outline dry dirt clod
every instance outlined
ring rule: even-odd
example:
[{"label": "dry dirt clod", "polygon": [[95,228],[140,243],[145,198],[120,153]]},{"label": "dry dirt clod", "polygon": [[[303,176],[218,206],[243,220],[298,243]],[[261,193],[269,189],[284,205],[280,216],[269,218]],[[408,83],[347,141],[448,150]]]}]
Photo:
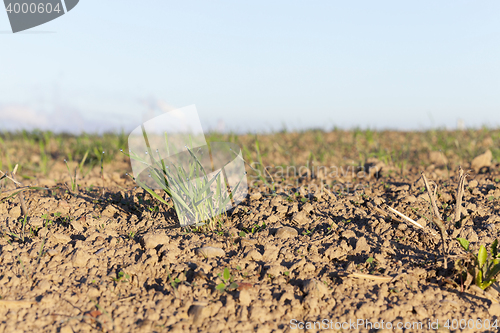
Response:
[{"label": "dry dirt clod", "polygon": [[198,305],[194,305],[190,307],[188,311],[188,315],[192,318],[194,324],[198,324],[203,321],[203,320],[208,314],[208,312],[206,306]]},{"label": "dry dirt clod", "polygon": [[310,222],[310,220],[307,215],[307,212],[305,211],[301,211],[299,212],[294,214],[292,221],[298,224],[299,225],[304,225]]},{"label": "dry dirt clod", "polygon": [[274,265],[270,265],[265,273],[274,277],[275,277],[279,276],[282,272],[283,271],[283,267],[280,265],[276,264]]},{"label": "dry dirt clod", "polygon": [[61,327],[60,331],[58,332],[63,333],[74,333],[73,329],[68,325],[66,326]]},{"label": "dry dirt clod", "polygon": [[312,204],[309,202],[307,202],[302,208],[302,210],[307,211],[305,212],[310,213],[313,209],[314,208]]},{"label": "dry dirt clod", "polygon": [[60,233],[53,233],[51,238],[56,242],[62,244],[68,244],[72,240],[70,236]]},{"label": "dry dirt clod", "polygon": [[61,200],[57,203],[58,211],[63,214],[67,214],[70,210],[71,207],[69,203],[65,200]]},{"label": "dry dirt clod", "polygon": [[251,260],[260,261],[262,258],[262,254],[255,249],[253,249],[249,251],[245,256],[246,259]]},{"label": "dry dirt clod", "polygon": [[78,267],[82,267],[86,266],[87,263],[90,258],[90,255],[85,250],[81,249],[77,249],[72,256],[71,259],[73,266]]},{"label": "dry dirt clod", "polygon": [[279,217],[275,215],[272,215],[267,218],[268,223],[274,223],[278,221],[279,219]]},{"label": "dry dirt clod", "polygon": [[72,220],[71,223],[70,223],[74,230],[78,232],[83,232],[84,230],[83,226],[82,225],[79,220]]},{"label": "dry dirt clod", "polygon": [[438,151],[430,151],[428,157],[431,163],[436,165],[437,166],[442,166],[447,164],[448,162],[448,161],[446,157],[442,152]]},{"label": "dry dirt clod", "polygon": [[474,187],[475,189],[478,185],[478,181],[476,180],[472,180],[468,182],[468,186],[473,189]]},{"label": "dry dirt clod", "polygon": [[371,249],[367,242],[366,238],[365,237],[361,237],[357,240],[356,244],[355,253],[359,253],[357,254],[364,252],[369,253]]},{"label": "dry dirt clod", "polygon": [[241,305],[247,306],[251,304],[252,299],[248,290],[240,290],[238,294],[238,299]]},{"label": "dry dirt clod", "polygon": [[30,217],[28,220],[31,225],[31,226],[36,227],[43,227],[44,225],[44,219],[43,219],[39,217]]},{"label": "dry dirt clod", "polygon": [[488,311],[491,316],[495,316],[500,317],[500,303],[494,303],[489,307]]},{"label": "dry dirt clod", "polygon": [[196,253],[200,256],[208,258],[220,257],[224,257],[225,256],[225,252],[223,249],[216,247],[212,247],[208,246],[206,247],[198,248],[196,251]]},{"label": "dry dirt clod", "polygon": [[294,228],[288,227],[282,227],[278,229],[275,235],[275,237],[283,239],[285,239],[297,236],[298,235],[298,231]]},{"label": "dry dirt clod", "polygon": [[488,149],[486,152],[474,158],[471,163],[471,168],[475,170],[475,172],[479,172],[482,168],[491,166],[492,160],[492,152]]},{"label": "dry dirt clod", "polygon": [[262,198],[262,194],[259,192],[255,192],[257,193],[252,193],[254,194],[250,195],[250,200],[254,201],[258,200]]},{"label": "dry dirt clod", "polygon": [[169,239],[167,235],[163,233],[151,233],[153,232],[145,234],[142,238],[141,242],[145,249],[150,249],[155,248],[160,245],[168,244],[169,243]]},{"label": "dry dirt clod", "polygon": [[304,294],[308,295],[312,295],[320,299],[328,292],[328,289],[325,284],[320,281],[316,279],[310,279],[304,282],[302,290],[303,290]]},{"label": "dry dirt clod", "polygon": [[95,226],[101,226],[107,224],[109,218],[105,217],[98,218],[88,217],[88,215],[85,219],[86,223],[90,226],[92,227]]},{"label": "dry dirt clod", "polygon": [[382,170],[385,166],[385,164],[376,158],[370,157],[372,158],[368,158],[364,166],[364,167],[369,179],[374,178],[379,178],[381,174]]}]

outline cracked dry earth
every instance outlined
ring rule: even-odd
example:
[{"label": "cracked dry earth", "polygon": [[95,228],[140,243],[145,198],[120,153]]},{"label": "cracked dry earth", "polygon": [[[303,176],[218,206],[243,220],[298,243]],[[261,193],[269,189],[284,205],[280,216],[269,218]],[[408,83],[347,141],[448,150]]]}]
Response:
[{"label": "cracked dry earth", "polygon": [[[141,189],[123,190],[135,186],[130,180],[116,172],[105,173],[106,188],[102,197],[100,188],[82,188],[102,183],[97,170],[81,182],[81,191],[71,194],[64,189],[57,189],[52,179],[58,178],[66,182],[63,165],[56,166],[52,177],[38,180],[40,185],[54,187],[51,191],[24,192],[29,212],[23,242],[10,234],[22,235],[21,209],[17,196],[0,204],[0,223],[4,237],[0,238],[0,332],[284,332],[298,331],[300,323],[312,325],[310,331],[320,331],[318,321],[331,320],[331,332],[408,332],[429,331],[428,323],[439,321],[439,331],[493,332],[497,329],[456,329],[444,327],[446,320],[489,320],[492,325],[500,316],[500,307],[495,289],[486,294],[472,286],[464,290],[454,274],[452,262],[445,270],[440,249],[440,239],[386,213],[385,205],[390,206],[431,229],[436,229],[424,216],[429,216],[428,200],[420,175],[421,170],[438,185],[437,195],[444,215],[452,214],[458,181],[458,173],[433,163],[427,166],[409,167],[402,175],[391,171],[394,167],[372,159],[378,173],[359,178],[355,172],[341,175],[335,179],[338,184],[362,184],[356,192],[308,191],[308,185],[320,182],[322,177],[309,174],[299,177],[300,184],[291,195],[279,191],[273,196],[265,186],[251,187],[249,197],[225,217],[225,225],[216,232],[189,230],[176,227],[174,210],[163,207],[156,210],[152,201]],[[480,244],[490,245],[499,235],[500,165],[476,160],[475,164],[462,165],[469,171],[463,202],[463,227],[460,235],[469,240],[476,250]],[[423,328],[381,329],[344,324],[359,320],[375,323],[423,323]],[[458,246],[453,246],[450,255],[463,255]]]}]

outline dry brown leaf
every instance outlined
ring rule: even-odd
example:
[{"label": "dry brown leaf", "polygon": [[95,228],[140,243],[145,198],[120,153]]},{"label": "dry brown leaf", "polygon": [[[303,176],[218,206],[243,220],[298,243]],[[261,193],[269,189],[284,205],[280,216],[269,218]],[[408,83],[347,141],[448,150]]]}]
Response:
[{"label": "dry brown leaf", "polygon": [[92,311],[86,312],[85,315],[95,318],[100,317],[98,316],[102,315],[102,312],[98,310],[94,310]]},{"label": "dry brown leaf", "polygon": [[379,281],[391,281],[393,278],[389,276],[380,276],[368,274],[358,273],[352,273],[348,275],[349,277],[362,278],[374,280]]},{"label": "dry brown leaf", "polygon": [[237,290],[242,291],[240,290],[245,290],[249,289],[253,287],[253,284],[249,283],[241,282],[236,284],[238,284],[238,286]]}]

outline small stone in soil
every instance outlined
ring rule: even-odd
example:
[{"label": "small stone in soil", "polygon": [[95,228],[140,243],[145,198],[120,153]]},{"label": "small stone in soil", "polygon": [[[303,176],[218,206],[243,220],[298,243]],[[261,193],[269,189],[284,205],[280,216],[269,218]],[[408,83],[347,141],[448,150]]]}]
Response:
[{"label": "small stone in soil", "polygon": [[277,237],[283,239],[294,237],[298,235],[298,231],[296,229],[289,227],[282,227],[278,229],[275,235]]},{"label": "small stone in soil", "polygon": [[142,243],[145,249],[150,249],[155,248],[159,245],[168,244],[169,240],[168,236],[162,233],[149,233],[145,235],[144,235],[142,239]]},{"label": "small stone in soil", "polygon": [[221,257],[225,256],[225,252],[223,249],[215,247],[211,247],[210,246],[206,247],[203,247],[196,250],[196,253],[200,256],[206,257],[209,258],[217,257]]}]

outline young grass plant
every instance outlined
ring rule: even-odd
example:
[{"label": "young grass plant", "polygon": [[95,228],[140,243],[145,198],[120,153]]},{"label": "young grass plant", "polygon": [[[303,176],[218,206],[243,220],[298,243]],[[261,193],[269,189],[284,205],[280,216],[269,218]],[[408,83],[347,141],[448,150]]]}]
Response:
[{"label": "young grass plant", "polygon": [[[23,272],[27,280],[31,281],[33,284],[33,278],[35,270],[30,271],[26,264],[24,262],[20,255],[14,247],[15,253],[16,251],[17,258],[21,266]],[[43,254],[44,254],[43,249],[45,245],[46,239],[46,231],[45,233],[41,243],[40,249],[37,256],[36,260],[37,268],[40,264],[40,261]],[[23,242],[24,242],[24,234],[21,239],[21,237],[11,232],[9,232],[3,229],[3,233],[6,240],[12,246],[12,242],[4,235],[9,235],[13,237],[17,238]],[[48,226],[48,219],[45,219],[45,231],[47,230]]]},{"label": "young grass plant", "polygon": [[71,188],[72,193],[76,192],[78,188],[78,184],[77,183],[79,174],[82,174],[83,166],[87,158],[88,154],[89,151],[87,150],[79,165],[76,166],[74,170],[74,177],[71,176],[71,172],[68,164],[66,158],[64,161],[66,164],[69,174],[70,174]]},{"label": "young grass plant", "polygon": [[[158,150],[154,154],[147,139],[147,146],[146,154],[149,158],[149,162],[134,152],[124,153],[127,157],[146,165],[149,179],[144,180],[138,175],[133,179],[153,197],[171,208],[172,204],[155,192],[154,188],[161,188],[174,202],[180,225],[184,227],[192,225],[197,226],[206,225],[201,221],[207,221],[210,229],[214,231],[218,216],[220,224],[220,215],[225,214],[227,206],[233,198],[233,192],[237,191],[242,179],[238,183],[231,192],[224,176],[223,169],[227,166],[228,162],[218,171],[209,173],[199,159],[203,156],[197,156],[201,148],[195,153],[189,147],[185,145],[188,155],[181,156],[177,159],[169,158],[163,159]],[[165,143],[168,148],[168,140],[165,132]],[[146,137],[145,129],[142,134]]]},{"label": "young grass plant", "polygon": [[497,239],[491,244],[490,255],[484,245],[481,245],[478,251],[477,255],[475,255],[469,246],[469,242],[463,238],[457,238],[457,240],[461,246],[467,253],[469,257],[469,260],[457,260],[455,263],[455,267],[461,274],[462,281],[466,274],[466,287],[473,279],[477,286],[484,290],[496,281],[495,277],[500,271],[500,255],[498,249],[498,241]]}]

